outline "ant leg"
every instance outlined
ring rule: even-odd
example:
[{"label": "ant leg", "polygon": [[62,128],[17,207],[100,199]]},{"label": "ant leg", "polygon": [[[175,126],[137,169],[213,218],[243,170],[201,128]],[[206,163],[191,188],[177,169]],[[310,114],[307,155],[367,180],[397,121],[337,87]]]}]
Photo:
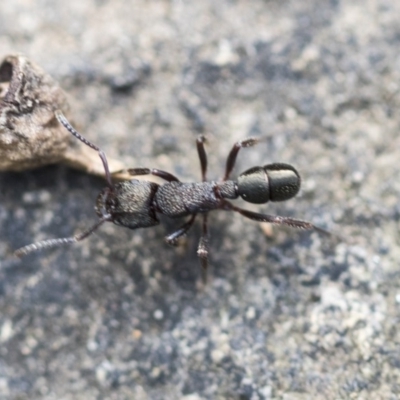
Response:
[{"label": "ant leg", "polygon": [[161,178],[169,182],[174,182],[172,181],[180,182],[179,179],[170,173],[160,170],[156,169],[142,168],[131,168],[133,169],[121,170],[116,172],[113,174],[123,173],[121,172],[126,172],[133,176],[148,175],[153,175]]},{"label": "ant leg", "polygon": [[258,213],[243,209],[235,206],[228,201],[224,201],[222,209],[229,211],[234,211],[239,213],[247,218],[257,221],[262,222],[266,222],[277,225],[282,225],[289,226],[295,228],[307,230],[314,230],[320,233],[331,236],[331,233],[323,229],[316,226],[309,222],[291,218],[289,217],[276,216]]},{"label": "ant leg", "polygon": [[198,154],[200,161],[202,177],[202,181],[204,182],[206,181],[207,167],[207,157],[204,146],[206,139],[204,136],[199,136],[196,141],[197,148]]},{"label": "ant leg", "polygon": [[[132,176],[149,175],[153,175],[161,178],[169,182],[174,182],[172,181],[181,182],[178,178],[168,172],[156,169],[142,168],[131,168],[133,169],[122,170],[112,173],[115,174],[126,172]],[[204,143],[206,140],[204,136],[199,136],[196,141],[198,154],[200,160],[202,175],[202,180],[204,181],[206,180],[207,162],[207,158],[206,153],[204,147]]]},{"label": "ant leg", "polygon": [[177,230],[169,235],[165,237],[165,240],[169,245],[176,246],[177,244],[178,239],[186,234],[193,224],[197,215],[198,214],[193,214],[192,217]]},{"label": "ant leg", "polygon": [[239,150],[244,147],[249,147],[253,146],[259,142],[260,140],[256,138],[250,138],[248,139],[236,142],[233,146],[227,158],[226,164],[225,173],[223,180],[224,181],[228,180],[231,173],[234,167]]},{"label": "ant leg", "polygon": [[34,243],[17,249],[14,253],[17,257],[21,258],[29,254],[40,250],[58,246],[62,245],[75,243],[83,240],[92,234],[96,230],[105,222],[111,220],[111,216],[107,215],[102,218],[94,225],[88,229],[74,236],[66,238],[50,239],[39,242]]},{"label": "ant leg", "polygon": [[[200,260],[200,261],[203,271],[206,271],[208,267],[209,242],[208,237],[208,213],[207,213],[203,215],[203,230],[198,247],[197,254]],[[204,279],[202,280],[206,280],[206,272],[203,277]]]},{"label": "ant leg", "polygon": [[113,186],[111,175],[108,165],[108,162],[105,154],[100,148],[89,141],[80,134],[74,129],[66,118],[59,109],[54,113],[57,119],[69,132],[79,140],[91,148],[97,151],[102,162],[104,168],[106,180],[110,188],[114,187]]}]

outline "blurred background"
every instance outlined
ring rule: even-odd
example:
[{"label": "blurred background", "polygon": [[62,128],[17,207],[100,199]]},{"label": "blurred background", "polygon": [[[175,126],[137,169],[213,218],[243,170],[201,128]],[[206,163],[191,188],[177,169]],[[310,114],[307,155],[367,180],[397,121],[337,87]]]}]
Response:
[{"label": "blurred background", "polygon": [[312,233],[260,224],[223,211],[210,214],[210,266],[208,284],[203,288],[196,250],[202,227],[196,224],[181,247],[169,248],[162,239],[183,222],[164,219],[156,228],[131,231],[108,223],[81,244],[44,251],[17,261],[11,258],[14,249],[37,240],[74,235],[95,222],[94,202],[105,181],[58,164],[20,173],[0,173],[0,399],[251,399],[398,399],[400,389],[399,311],[400,307],[399,238],[399,159],[400,3],[385,0],[343,1],[204,0],[197,2],[166,0],[100,0],[40,1],[16,0],[0,4],[0,58],[19,52],[45,69],[67,91],[76,128],[113,158],[118,159],[127,167],[150,167],[169,171],[185,181],[201,180],[195,140],[200,133],[208,137],[209,179],[221,179],[227,154],[235,141],[251,136],[266,138],[259,146],[241,150],[233,176],[254,165],[282,162],[294,165],[303,177],[301,194],[289,202],[259,206],[237,203],[251,210],[308,220],[345,238],[339,241]]}]

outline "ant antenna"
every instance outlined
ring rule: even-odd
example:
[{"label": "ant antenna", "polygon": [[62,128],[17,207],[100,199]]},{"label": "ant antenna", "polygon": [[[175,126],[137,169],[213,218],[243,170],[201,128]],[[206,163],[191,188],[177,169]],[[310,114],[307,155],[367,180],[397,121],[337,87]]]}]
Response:
[{"label": "ant antenna", "polygon": [[84,239],[90,235],[96,230],[105,222],[110,220],[111,215],[105,215],[94,225],[88,229],[76,235],[71,237],[54,239],[50,239],[35,243],[30,244],[21,248],[17,249],[14,253],[17,257],[21,258],[29,254],[40,250],[67,244],[72,244],[80,241]]},{"label": "ant antenna", "polygon": [[[71,237],[64,238],[50,239],[28,245],[17,249],[14,253],[17,257],[21,258],[29,254],[40,250],[78,242],[84,239],[90,235],[96,230],[105,222],[111,220],[111,215],[104,213],[97,223],[88,229],[78,234]],[[109,188],[113,189],[114,186],[112,180],[110,171],[108,166],[108,162],[105,153],[98,147],[85,138],[74,129],[60,110],[56,110],[55,115],[57,119],[73,136],[91,148],[97,151],[104,167],[105,177]]]},{"label": "ant antenna", "polygon": [[111,189],[113,186],[113,184],[109,168],[107,159],[105,154],[100,148],[89,141],[85,138],[73,128],[69,122],[60,110],[55,111],[55,115],[58,121],[74,136],[79,140],[91,148],[97,151],[102,162],[105,172],[105,177],[108,185]]}]

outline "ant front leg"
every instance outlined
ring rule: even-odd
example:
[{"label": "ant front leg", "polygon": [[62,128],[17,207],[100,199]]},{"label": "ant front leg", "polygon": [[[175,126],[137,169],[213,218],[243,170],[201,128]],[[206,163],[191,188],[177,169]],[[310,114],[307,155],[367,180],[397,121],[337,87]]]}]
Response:
[{"label": "ant front leg", "polygon": [[113,174],[117,174],[125,172],[129,173],[129,175],[134,176],[149,175],[153,175],[161,178],[169,182],[180,182],[178,178],[168,172],[156,169],[142,168],[131,168],[133,169],[121,170],[116,172]]}]

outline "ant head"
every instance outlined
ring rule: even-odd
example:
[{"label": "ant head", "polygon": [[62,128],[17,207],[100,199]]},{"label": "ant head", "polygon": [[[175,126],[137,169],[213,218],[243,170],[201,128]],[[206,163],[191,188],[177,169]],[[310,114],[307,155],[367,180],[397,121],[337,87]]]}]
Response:
[{"label": "ant head", "polygon": [[300,188],[301,182],[300,176],[294,167],[290,165],[281,163],[276,163],[258,167],[253,167],[242,173],[238,178],[238,194],[246,201],[258,204],[265,203],[269,201],[285,201],[294,197],[298,192]]},{"label": "ant head", "polygon": [[148,227],[159,224],[152,202],[158,187],[157,183],[133,179],[130,181],[125,181],[115,184],[112,188],[106,187],[101,191],[97,198],[95,210],[97,214],[100,218],[105,218],[117,225],[123,226],[132,229]]}]

